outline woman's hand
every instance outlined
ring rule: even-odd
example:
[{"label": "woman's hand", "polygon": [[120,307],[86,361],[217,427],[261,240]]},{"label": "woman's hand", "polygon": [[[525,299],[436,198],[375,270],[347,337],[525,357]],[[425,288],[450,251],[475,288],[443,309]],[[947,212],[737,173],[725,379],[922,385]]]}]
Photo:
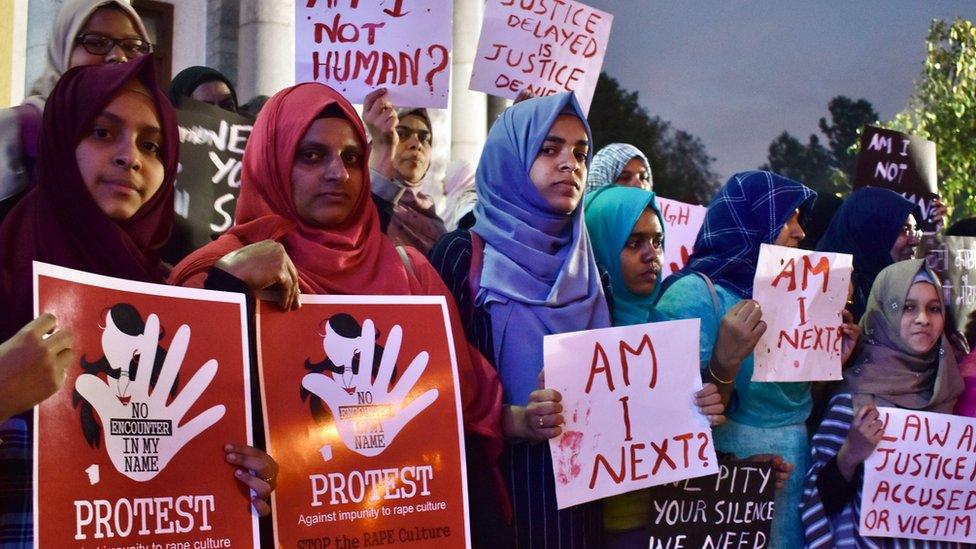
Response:
[{"label": "woman's hand", "polygon": [[707,368],[708,376],[715,381],[724,404],[729,403],[734,386],[734,381],[739,372],[742,363],[751,353],[766,329],[766,324],[762,319],[762,313],[758,302],[751,300],[742,300],[734,305],[721,319],[713,351]]},{"label": "woman's hand", "polygon": [[237,467],[234,473],[235,477],[253,491],[254,495],[251,499],[252,505],[259,515],[263,517],[271,513],[270,496],[274,488],[279,468],[275,460],[265,452],[252,446],[233,444],[226,444],[224,448],[227,462]]},{"label": "woman's hand", "polygon": [[45,313],[28,323],[7,341],[0,343],[0,422],[11,416],[25,411],[52,395],[62,387],[74,355],[72,350],[73,336],[69,331],[57,329],[55,316]]},{"label": "woman's hand", "polygon": [[281,244],[271,240],[265,240],[236,250],[222,257],[215,266],[243,281],[254,292],[276,286],[280,289],[279,304],[284,311],[300,307],[298,276],[297,270]]},{"label": "woman's hand", "polygon": [[842,356],[841,365],[846,364],[850,358],[858,342],[861,332],[860,326],[854,322],[852,313],[845,309],[842,312],[842,317],[843,323],[840,328],[842,336]]},{"label": "woman's hand", "polygon": [[732,307],[722,318],[720,322],[717,339],[713,351],[713,356],[724,371],[734,369],[736,374],[740,365],[753,351],[760,338],[766,330],[766,324],[762,319],[762,313],[759,303],[753,300],[742,300]]},{"label": "woman's hand", "polygon": [[945,203],[941,201],[941,199],[937,197],[933,201],[931,205],[931,213],[930,217],[934,226],[943,226],[945,216],[947,215],[948,209]]},{"label": "woman's hand", "polygon": [[777,454],[758,454],[746,458],[746,461],[752,461],[767,462],[771,464],[775,475],[775,488],[777,491],[782,489],[791,476],[794,466],[786,461],[783,457]]},{"label": "woman's hand", "polygon": [[711,426],[717,426],[722,424],[726,421],[726,417],[724,416],[725,406],[722,402],[721,395],[716,385],[711,383],[705,383],[702,389],[695,393],[695,404],[701,413],[706,416]]},{"label": "woman's hand", "polygon": [[530,394],[528,403],[525,408],[524,419],[524,426],[527,439],[539,441],[543,441],[558,436],[562,433],[562,426],[565,422],[562,412],[563,408],[561,403],[562,397],[560,393],[553,389],[537,389]]},{"label": "woman's hand", "polygon": [[872,403],[864,406],[856,412],[845,440],[837,455],[838,469],[845,479],[851,481],[858,466],[864,462],[872,453],[884,434],[884,426],[877,409]]},{"label": "woman's hand", "polygon": [[396,128],[399,121],[398,116],[391,101],[389,100],[386,88],[380,88],[368,94],[364,100],[363,109],[363,118],[372,143],[369,161],[369,166],[389,179],[393,177],[393,162],[399,139]]}]

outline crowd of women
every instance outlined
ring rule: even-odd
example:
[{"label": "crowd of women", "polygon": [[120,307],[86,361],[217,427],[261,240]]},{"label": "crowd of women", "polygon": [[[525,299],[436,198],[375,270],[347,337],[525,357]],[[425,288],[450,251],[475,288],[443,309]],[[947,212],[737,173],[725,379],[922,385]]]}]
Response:
[{"label": "crowd of women", "polygon": [[[30,407],[58,390],[75,362],[71,337],[49,313],[32,320],[32,260],[130,280],[201,287],[247,294],[251,313],[258,291],[273,290],[283,310],[298,308],[301,294],[446,295],[456,340],[464,419],[472,540],[483,547],[646,547],[651,493],[645,490],[558,511],[549,448],[541,442],[561,434],[561,394],[544,387],[542,341],[545,335],[682,318],[700,318],[700,371],[704,387],[692,399],[713,426],[716,449],[731,456],[771,461],[777,473],[777,491],[771,547],[954,546],[950,543],[863,538],[857,532],[862,465],[884,434],[877,405],[972,415],[976,377],[965,334],[952,334],[939,277],[914,256],[918,239],[911,202],[888,190],[868,188],[855,191],[837,208],[815,208],[816,194],[801,183],[764,171],[734,174],[712,199],[688,265],[661,284],[665,226],[653,192],[651,168],[644,153],[627,144],[610,144],[594,155],[587,121],[572,93],[523,100],[506,110],[492,126],[476,169],[457,167],[440,202],[421,191],[435,137],[425,109],[396,109],[382,89],[367,98],[362,121],[345,96],[320,83],[297,84],[248,107],[259,113],[245,152],[235,223],[224,235],[170,267],[157,254],[170,235],[179,144],[174,106],[188,96],[234,111],[241,109],[230,81],[211,69],[194,68],[176,77],[168,95],[158,87],[149,38],[137,14],[122,0],[67,0],[61,7],[48,48],[47,66],[24,105],[0,112],[0,307],[0,440],[0,546],[32,545]],[[761,243],[797,247],[803,240],[822,251],[850,253],[854,256],[853,294],[843,325],[844,384],[752,383],[753,349],[766,328],[759,304],[750,298]],[[229,473],[251,489],[254,512],[266,516],[279,464],[262,450],[260,436],[255,448],[230,440],[224,449]],[[819,219],[823,237],[805,234]]]}]

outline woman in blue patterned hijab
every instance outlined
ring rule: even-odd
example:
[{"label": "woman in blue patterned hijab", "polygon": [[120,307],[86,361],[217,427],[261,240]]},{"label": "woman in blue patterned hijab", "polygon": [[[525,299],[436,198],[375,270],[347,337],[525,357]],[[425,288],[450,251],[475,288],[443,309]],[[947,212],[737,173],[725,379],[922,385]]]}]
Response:
[{"label": "woman in blue patterned hijab", "polygon": [[587,177],[586,192],[589,193],[604,187],[612,185],[617,185],[642,188],[649,191],[653,189],[653,179],[650,164],[645,154],[636,147],[625,143],[612,143],[600,149],[594,157]]},{"label": "woman in blue patterned hijab", "polygon": [[721,188],[709,205],[703,225],[697,237],[693,252],[686,266],[669,278],[666,287],[692,272],[704,273],[715,283],[730,287],[743,298],[750,298],[761,244],[773,244],[784,227],[798,209],[803,217],[811,211],[817,194],[800,183],[767,171],[750,171],[736,174]]},{"label": "woman in blue patterned hijab", "polygon": [[[666,280],[656,309],[672,318],[700,318],[700,364],[703,380],[715,382],[729,404],[726,424],[714,430],[715,449],[739,455],[778,454],[802,472],[809,456],[805,422],[812,405],[809,383],[752,383],[753,349],[766,328],[759,304],[751,299],[760,246],[764,243],[795,247],[804,236],[798,219],[812,208],[816,194],[802,184],[769,172],[753,171],[735,174],[716,195],[709,206],[692,255],[686,267]],[[795,474],[777,496],[770,540],[770,547],[800,547],[803,543],[802,526],[796,511],[802,490],[802,475]]]}]

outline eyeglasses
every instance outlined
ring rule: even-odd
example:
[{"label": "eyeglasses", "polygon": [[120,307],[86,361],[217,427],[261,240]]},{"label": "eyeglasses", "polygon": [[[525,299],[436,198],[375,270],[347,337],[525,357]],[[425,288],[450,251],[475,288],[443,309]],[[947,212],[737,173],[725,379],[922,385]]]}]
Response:
[{"label": "eyeglasses", "polygon": [[901,229],[900,233],[905,236],[917,240],[921,240],[923,235],[922,231],[918,229],[914,226],[910,224],[906,224]]},{"label": "eyeglasses", "polygon": [[154,49],[152,44],[140,38],[132,37],[120,39],[116,39],[97,33],[85,33],[76,37],[76,43],[81,46],[89,53],[93,55],[106,55],[118,45],[126,56],[131,58],[138,57],[151,53]]},{"label": "eyeglasses", "polygon": [[416,135],[419,142],[423,144],[430,145],[432,136],[430,131],[422,129],[415,129],[405,126],[397,126],[395,129],[401,142],[409,140],[412,136]]}]

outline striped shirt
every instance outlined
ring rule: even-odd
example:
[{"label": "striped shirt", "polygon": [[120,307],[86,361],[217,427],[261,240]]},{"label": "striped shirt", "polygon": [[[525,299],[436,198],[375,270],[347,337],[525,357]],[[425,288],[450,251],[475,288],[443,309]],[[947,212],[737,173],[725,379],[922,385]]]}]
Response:
[{"label": "striped shirt", "polygon": [[0,547],[5,549],[26,548],[33,548],[32,497],[32,437],[33,409],[25,413],[11,418],[0,425]]},{"label": "striped shirt", "polygon": [[[556,505],[553,468],[548,444],[509,441],[500,459],[512,500],[514,518],[515,548],[584,548],[601,546],[602,526],[599,503],[584,504],[560,511]],[[491,317],[482,307],[475,307],[469,286],[469,278],[472,253],[471,235],[466,229],[447,233],[431,250],[429,261],[439,273],[456,300],[461,314],[467,339],[494,365],[495,359],[492,342]]]},{"label": "striped shirt", "polygon": [[[830,402],[829,408],[812,440],[812,465],[806,476],[802,503],[800,509],[805,532],[807,548],[812,549],[883,548],[946,549],[975,547],[971,544],[938,541],[872,537],[862,537],[858,532],[863,475],[863,466],[859,468],[853,481],[848,484],[841,480],[823,484],[820,477],[829,475],[835,478],[840,475],[836,470],[836,457],[848,434],[854,415],[852,399],[849,393],[837,394]],[[837,502],[832,501],[846,496],[846,501]]]}]

